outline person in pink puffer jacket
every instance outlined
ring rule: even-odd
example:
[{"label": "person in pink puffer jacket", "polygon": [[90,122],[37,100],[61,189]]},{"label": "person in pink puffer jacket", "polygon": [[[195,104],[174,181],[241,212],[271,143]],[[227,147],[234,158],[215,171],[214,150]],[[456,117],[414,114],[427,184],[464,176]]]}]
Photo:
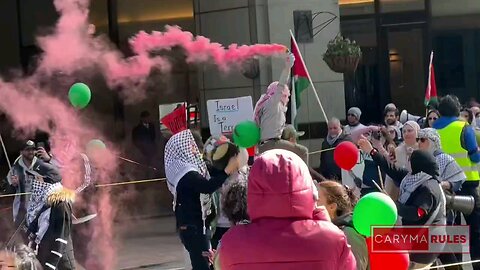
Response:
[{"label": "person in pink puffer jacket", "polygon": [[332,223],[325,208],[316,208],[316,202],[317,192],[307,166],[295,153],[286,150],[274,149],[264,153],[256,159],[251,169],[248,180],[247,203],[247,209],[251,220],[250,224],[233,226],[223,237],[218,253],[221,270],[235,270],[239,269],[258,270],[274,270],[293,269],[311,270],[327,269],[352,270],[356,269],[356,262],[343,232]]}]

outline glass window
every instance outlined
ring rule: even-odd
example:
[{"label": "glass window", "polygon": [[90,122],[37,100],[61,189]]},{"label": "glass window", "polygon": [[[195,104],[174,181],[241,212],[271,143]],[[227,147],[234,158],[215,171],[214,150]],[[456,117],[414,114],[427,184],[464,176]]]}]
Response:
[{"label": "glass window", "polygon": [[402,12],[411,11],[420,11],[425,9],[425,0],[380,0],[380,9],[382,13]]},{"label": "glass window", "polygon": [[440,88],[460,88],[465,87],[463,44],[463,39],[461,35],[446,35],[444,36],[438,36],[435,40],[435,58],[434,62],[435,66],[435,76]]},{"label": "glass window", "polygon": [[164,25],[178,25],[184,29],[193,32],[195,31],[193,13],[193,0],[177,0],[173,1],[169,0],[118,0],[118,12],[119,30],[120,42],[124,43],[133,35],[142,30],[147,31],[153,31],[151,30],[161,31],[164,29]]},{"label": "glass window", "polygon": [[341,0],[339,1],[340,11],[340,15],[342,16],[359,15],[363,15],[374,14],[374,1],[372,0]]},{"label": "glass window", "polygon": [[97,33],[101,33],[108,34],[108,5],[107,0],[95,0],[90,2],[89,22],[95,25],[95,29]]},{"label": "glass window", "polygon": [[365,47],[376,47],[376,40],[375,19],[350,20],[342,19],[340,22],[341,28],[341,32],[343,36],[352,40],[355,40],[360,46]]},{"label": "glass window", "polygon": [[445,16],[461,15],[472,14],[476,14],[480,13],[480,1],[476,0],[454,0],[456,1],[448,0],[433,0],[431,4],[432,6],[432,17]]}]

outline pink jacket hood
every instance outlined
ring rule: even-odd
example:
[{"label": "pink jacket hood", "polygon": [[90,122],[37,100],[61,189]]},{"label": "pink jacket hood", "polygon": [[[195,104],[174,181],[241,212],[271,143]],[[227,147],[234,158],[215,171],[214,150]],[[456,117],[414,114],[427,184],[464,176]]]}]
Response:
[{"label": "pink jacket hood", "polygon": [[275,149],[266,152],[256,159],[251,169],[249,176],[247,201],[249,215],[252,221],[258,219],[269,217],[270,218],[297,218],[312,219],[318,194],[310,174],[307,166],[300,157],[292,152],[285,150]]}]

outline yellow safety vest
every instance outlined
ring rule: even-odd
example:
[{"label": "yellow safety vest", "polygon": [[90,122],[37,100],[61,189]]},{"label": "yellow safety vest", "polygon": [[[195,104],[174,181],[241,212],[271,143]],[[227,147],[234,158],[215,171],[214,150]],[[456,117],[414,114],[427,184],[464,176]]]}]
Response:
[{"label": "yellow safety vest", "polygon": [[437,129],[440,136],[442,149],[445,153],[451,155],[455,159],[458,164],[463,170],[467,178],[467,181],[480,181],[480,176],[477,167],[475,163],[471,162],[468,155],[468,151],[462,147],[462,138],[461,138],[463,129],[467,123],[462,121],[454,121],[442,129]]}]

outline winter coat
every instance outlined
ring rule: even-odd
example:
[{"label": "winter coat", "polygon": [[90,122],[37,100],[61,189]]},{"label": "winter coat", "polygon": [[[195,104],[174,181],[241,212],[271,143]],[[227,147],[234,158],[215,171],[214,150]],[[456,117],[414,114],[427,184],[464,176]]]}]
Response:
[{"label": "winter coat", "polygon": [[298,156],[289,151],[276,149],[266,152],[255,161],[250,171],[247,197],[248,213],[251,219],[251,224],[232,227],[222,238],[222,244],[219,250],[219,259],[222,270],[235,270],[239,269],[260,270],[270,270],[299,269],[306,270],[327,269],[352,270],[356,269],[355,259],[348,245],[344,233],[330,221],[326,208],[315,208],[317,190],[314,185],[307,166]]}]

